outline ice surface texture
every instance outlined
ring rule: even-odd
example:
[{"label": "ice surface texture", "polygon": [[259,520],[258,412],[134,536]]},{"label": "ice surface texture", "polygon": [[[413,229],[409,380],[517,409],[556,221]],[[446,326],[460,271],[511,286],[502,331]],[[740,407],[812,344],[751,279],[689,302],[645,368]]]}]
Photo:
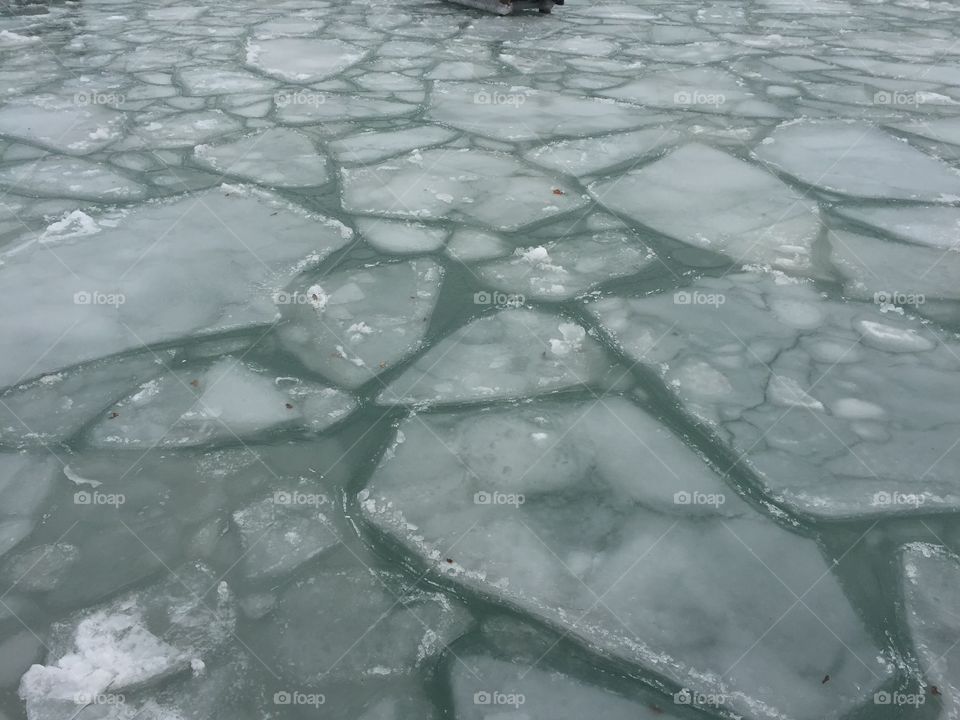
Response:
[{"label": "ice surface texture", "polygon": [[960,45],[960,7],[940,0],[571,1],[547,14],[502,18],[441,1],[32,2],[0,3],[0,717],[36,720],[382,720],[701,717],[794,720],[898,718],[924,699],[918,716],[958,719],[955,612],[960,502]]}]

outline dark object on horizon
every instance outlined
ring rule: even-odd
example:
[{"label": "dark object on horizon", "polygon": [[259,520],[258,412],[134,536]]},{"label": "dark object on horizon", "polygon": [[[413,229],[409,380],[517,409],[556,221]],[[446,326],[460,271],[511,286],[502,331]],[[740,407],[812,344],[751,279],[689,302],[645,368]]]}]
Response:
[{"label": "dark object on horizon", "polygon": [[514,14],[524,10],[536,9],[545,14],[550,13],[554,5],[563,5],[565,0],[448,0],[461,5],[502,15]]}]

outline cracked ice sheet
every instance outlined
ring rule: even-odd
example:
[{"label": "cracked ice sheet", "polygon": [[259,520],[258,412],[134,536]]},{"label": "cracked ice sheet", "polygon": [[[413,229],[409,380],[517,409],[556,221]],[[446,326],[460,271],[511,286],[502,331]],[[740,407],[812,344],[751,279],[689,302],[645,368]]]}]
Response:
[{"label": "cracked ice sheet", "polygon": [[[587,306],[614,343],[631,359],[653,368],[690,417],[706,425],[754,471],[769,496],[796,512],[824,518],[857,517],[960,509],[960,446],[955,445],[960,429],[955,409],[960,400],[960,342],[947,343],[915,321],[878,306],[827,300],[810,284],[775,275],[740,274],[719,280],[703,279],[677,292],[637,299],[609,297]],[[913,450],[924,447],[922,460]]]},{"label": "cracked ice sheet", "polygon": [[439,292],[443,277],[443,268],[429,259],[405,262],[387,263],[335,273],[301,285],[296,292],[286,294],[285,321],[280,329],[280,342],[307,367],[338,383],[351,388],[360,386],[418,349],[426,332]]},{"label": "cracked ice sheet", "polygon": [[585,206],[588,200],[568,184],[554,181],[506,154],[463,149],[455,150],[434,149],[363,168],[342,168],[343,206],[349,212],[380,215],[389,217],[431,219],[446,218],[478,222],[496,229],[513,230],[538,221],[553,219],[557,214]]},{"label": "cracked ice sheet", "polygon": [[[448,403],[519,398],[599,383],[612,364],[605,359],[602,348],[580,325],[546,313],[525,309],[507,309],[472,321],[438,343],[410,366],[378,396],[380,404],[413,404],[419,407]],[[485,298],[475,296],[475,303]]]},{"label": "cracked ice sheet", "polygon": [[802,271],[808,269],[810,249],[820,229],[817,206],[769,173],[713,148],[699,144],[690,144],[651,164],[615,178],[596,182],[588,188],[598,202],[647,226],[688,244],[726,254],[736,263],[751,262],[769,264],[782,269]]},{"label": "cracked ice sheet", "polygon": [[[938,688],[943,706],[942,720],[960,720],[960,643],[960,616],[956,613],[960,603],[960,558],[945,547],[916,542],[905,545],[901,554],[902,589],[907,613],[907,625],[922,668],[928,682]],[[927,693],[927,688],[920,684],[909,692]]]},{"label": "cracked ice sheet", "polygon": [[180,447],[246,439],[266,430],[285,428],[302,428],[320,432],[347,416],[357,405],[353,398],[333,388],[292,377],[279,377],[249,363],[226,357],[206,367],[179,369],[142,384],[131,394],[113,405],[110,414],[100,420],[91,430],[90,443],[97,447]]},{"label": "cracked ice sheet", "polygon": [[637,273],[655,262],[656,255],[632,233],[623,231],[605,231],[548,242],[537,246],[518,248],[511,258],[478,265],[475,270],[478,277],[496,289],[517,293],[528,299],[559,300],[572,298],[596,284]]},{"label": "cracked ice sheet", "polygon": [[201,563],[191,563],[172,572],[173,577],[147,588],[129,593],[108,604],[82,611],[54,626],[45,665],[35,664],[23,675],[18,692],[26,703],[28,720],[46,720],[53,717],[75,717],[95,697],[108,693],[122,693],[141,686],[155,684],[177,673],[188,670],[223,644],[233,632],[236,621],[232,593],[225,582],[218,582],[218,575]]},{"label": "cracked ice sheet", "polygon": [[792,121],[777,128],[754,153],[759,160],[793,176],[802,182],[827,191],[856,197],[951,202],[960,199],[960,173],[944,163],[869,125],[838,121]]},{"label": "cracked ice sheet", "polygon": [[437,83],[433,90],[428,116],[434,121],[503,141],[532,140],[546,140],[559,136],[582,136],[632,128],[643,123],[644,115],[635,107],[614,101],[539,90],[528,87],[474,83]]},{"label": "cracked ice sheet", "polygon": [[[836,718],[864,699],[890,673],[814,542],[784,530],[745,504],[689,449],[651,417],[622,398],[585,403],[544,402],[483,413],[422,414],[405,421],[360,498],[365,516],[433,570],[453,581],[539,617],[590,646],[642,666],[700,693],[724,694],[727,707],[756,718]],[[829,665],[832,681],[825,685],[809,668]],[[683,503],[684,492],[714,498],[708,503]],[[793,597],[809,590],[802,608]],[[777,567],[778,580],[762,564]],[[751,613],[737,612],[749,604]]]},{"label": "cracked ice sheet", "polygon": [[[0,318],[0,343],[6,348],[0,367],[0,387],[73,364],[148,344],[203,333],[268,323],[279,316],[273,294],[299,273],[348,243],[353,233],[339,222],[298,209],[262,191],[228,186],[173,201],[156,202],[94,220],[101,230],[85,237],[58,237],[56,232],[38,233],[1,257],[0,300],[9,307],[30,307],[33,320],[28,326],[17,312]],[[220,271],[228,262],[230,272]]]}]

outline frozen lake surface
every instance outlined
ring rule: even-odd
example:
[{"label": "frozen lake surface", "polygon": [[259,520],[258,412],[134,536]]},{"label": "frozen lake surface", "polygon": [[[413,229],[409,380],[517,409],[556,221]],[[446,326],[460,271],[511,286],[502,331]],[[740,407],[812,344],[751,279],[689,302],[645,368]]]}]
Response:
[{"label": "frozen lake surface", "polygon": [[629,0],[599,3],[571,0],[551,14],[498,18],[437,1],[79,0],[52,4],[0,1],[0,720],[532,720],[745,718],[751,720],[960,720],[960,5],[938,0]]}]

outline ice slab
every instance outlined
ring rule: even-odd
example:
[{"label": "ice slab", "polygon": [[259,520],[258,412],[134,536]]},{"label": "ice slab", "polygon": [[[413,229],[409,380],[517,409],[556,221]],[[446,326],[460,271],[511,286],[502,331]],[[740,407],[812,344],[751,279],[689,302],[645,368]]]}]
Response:
[{"label": "ice slab", "polygon": [[916,244],[960,251],[960,208],[937,206],[909,207],[886,207],[840,206],[833,210],[841,216],[893,235],[902,240]]},{"label": "ice slab", "polygon": [[326,158],[318,152],[309,138],[295,130],[280,128],[271,128],[228,143],[198,146],[194,150],[196,160],[201,164],[223,174],[234,176],[266,186],[283,187],[318,186],[329,180]]},{"label": "ice slab", "polygon": [[20,696],[26,702],[28,720],[44,720],[56,716],[71,717],[102,695],[155,683],[190,668],[225,642],[233,633],[235,622],[232,594],[224,582],[218,584],[216,573],[196,562],[177,569],[172,577],[156,585],[127,594],[110,603],[83,611],[54,625],[48,657],[43,665],[33,665],[21,679]]},{"label": "ice slab", "polygon": [[[740,274],[717,280],[704,279],[678,292],[642,298],[607,298],[588,306],[610,338],[631,359],[652,369],[691,417],[704,424],[755,472],[769,496],[799,513],[820,517],[857,517],[951,510],[960,507],[960,451],[955,442],[960,431],[954,409],[960,398],[956,374],[960,366],[960,345],[940,338],[917,321],[878,306],[827,300],[810,284],[771,275]],[[922,442],[925,458],[918,463],[913,451]]]},{"label": "ice slab", "polygon": [[502,84],[454,83],[437,82],[431,95],[431,103],[427,114],[432,120],[477,134],[505,141],[538,140],[554,137],[579,137],[632,128],[642,124],[642,117],[637,108],[608,100]]},{"label": "ice slab", "polygon": [[541,146],[525,153],[525,158],[532,162],[558,172],[581,176],[595,174],[616,166],[630,162],[637,163],[644,157],[674,143],[682,136],[672,128],[657,127],[630,132],[583,139],[561,141]]},{"label": "ice slab", "polygon": [[277,82],[260,77],[252,73],[230,68],[208,67],[196,67],[182,70],[177,73],[177,79],[183,84],[189,96],[201,96],[222,95],[227,96],[243,93],[261,93],[270,92],[278,86]]},{"label": "ice slab", "polygon": [[846,231],[831,231],[828,235],[831,252],[831,261],[846,281],[845,289],[850,296],[874,301],[882,305],[923,305],[927,299],[960,300],[960,287],[957,282],[960,272],[960,252],[877,239]]},{"label": "ice slab", "polygon": [[921,543],[910,543],[903,548],[901,557],[903,590],[908,627],[923,671],[929,684],[937,690],[938,696],[930,696],[928,688],[921,685],[906,689],[905,694],[920,694],[928,700],[938,698],[942,704],[941,719],[956,720],[960,717],[960,642],[960,619],[956,611],[960,604],[960,558],[944,547]]},{"label": "ice slab", "polygon": [[358,46],[334,39],[283,38],[250,40],[247,44],[246,59],[247,64],[271,76],[284,80],[300,83],[313,83],[333,77],[363,59],[367,52]]},{"label": "ice slab", "polygon": [[[622,398],[584,403],[541,402],[483,413],[420,414],[400,424],[396,440],[359,496],[365,516],[433,570],[453,582],[530,613],[593,647],[672,679],[693,692],[720,697],[727,708],[757,718],[820,718],[841,713],[862,701],[890,672],[814,542],[784,530],[740,500],[699,458],[656,420]],[[820,682],[828,669],[831,683]],[[736,611],[748,604],[752,613]]]},{"label": "ice slab", "polygon": [[[419,406],[470,401],[518,398],[597,383],[610,367],[599,344],[578,324],[544,312],[522,309],[506,309],[468,323],[435,345],[385,388],[378,398],[381,404],[415,404]],[[489,294],[479,293],[475,301],[491,302]]]},{"label": "ice slab", "polygon": [[106,105],[106,99],[119,96],[104,92],[77,93],[72,99],[54,95],[36,95],[7,102],[0,110],[0,135],[21,140],[57,152],[75,155],[83,155],[103,149],[123,136],[124,115]]},{"label": "ice slab", "polygon": [[622,213],[651,228],[689,244],[729,255],[734,262],[764,263],[784,269],[803,270],[809,266],[810,249],[820,227],[816,205],[768,173],[711,147],[693,143],[683,147],[661,160],[613,179],[596,182],[589,189],[598,201],[612,210]]},{"label": "ice slab", "polygon": [[658,717],[668,720],[674,716],[663,711],[623,697],[559,672],[550,672],[537,667],[484,656],[465,656],[453,666],[450,679],[454,700],[455,716],[458,720],[494,720],[511,717],[548,718],[555,720],[581,720],[595,715],[610,720],[653,720]]},{"label": "ice slab", "polygon": [[[284,588],[273,612],[252,630],[251,648],[283,676],[301,687],[318,687],[340,680],[380,679],[408,675],[438,654],[469,627],[472,619],[463,607],[442,594],[405,588],[397,576],[368,569],[352,556],[339,551],[324,558],[320,569]],[[322,642],[304,643],[303,627],[322,628]]]},{"label": "ice slab", "polygon": [[27,454],[0,453],[0,519],[0,556],[7,553],[31,533],[38,518],[39,510],[53,488],[54,478],[60,467],[54,458],[46,454],[42,456]]},{"label": "ice slab", "polygon": [[374,162],[416,149],[445,144],[456,137],[457,133],[441,127],[429,125],[424,125],[388,131],[368,131],[350,135],[328,143],[329,150],[340,162],[349,164]]},{"label": "ice slab", "polygon": [[475,271],[478,277],[496,289],[521,295],[526,299],[562,300],[571,298],[602,282],[638,273],[656,261],[656,255],[634,235],[624,231],[606,231],[546,242],[541,245],[517,248],[510,259],[497,260],[479,265]]},{"label": "ice slab", "polygon": [[586,199],[568,184],[554,181],[508,155],[474,150],[433,149],[370,167],[342,168],[343,206],[349,212],[404,218],[436,219],[441,218],[478,223],[497,229],[517,229],[534,222],[551,219],[558,213],[573,210],[586,204]]},{"label": "ice slab", "polygon": [[835,193],[860,197],[947,202],[960,198],[960,172],[870,125],[838,121],[800,121],[781,124],[755,152],[757,158],[809,185]]},{"label": "ice slab", "polygon": [[106,359],[58,373],[52,373],[8,390],[0,395],[0,439],[5,443],[27,446],[61,442],[75,433],[124,394],[128,388],[155,375],[162,369],[155,356],[146,354]]},{"label": "ice slab", "polygon": [[165,367],[163,374],[142,384],[132,393],[109,408],[91,431],[90,442],[99,447],[182,447],[246,439],[268,430],[283,428],[300,428],[322,431],[350,414],[356,408],[356,400],[339,390],[293,377],[279,377],[262,368],[228,356],[208,365],[174,370]]},{"label": "ice slab", "polygon": [[319,494],[293,493],[278,491],[271,496],[255,502],[233,513],[233,520],[241,535],[242,564],[245,577],[251,580],[268,579],[286,575],[339,542],[331,523],[319,508],[329,504],[328,511],[335,510],[327,499]]},{"label": "ice slab", "polygon": [[[299,209],[263,192],[228,186],[168,202],[151,203],[131,211],[96,221],[100,231],[90,236],[61,238],[48,232],[5,254],[0,269],[0,301],[32,308],[34,322],[26,327],[18,316],[0,319],[0,344],[7,348],[0,366],[0,387],[16,383],[28,376],[46,374],[72,364],[148,344],[211,331],[272,322],[278,315],[273,295],[299,273],[350,241],[351,231],[338,222]],[[217,270],[228,263],[230,272]]]},{"label": "ice slab", "polygon": [[698,67],[651,73],[638,80],[632,80],[618,87],[601,91],[602,95],[651,107],[690,110],[703,113],[716,113],[755,117],[782,117],[785,113],[774,104],[758,98],[733,74],[710,67]]},{"label": "ice slab", "polygon": [[293,301],[283,306],[288,320],[280,329],[281,342],[307,367],[342,385],[356,388],[417,350],[426,331],[442,281],[443,269],[429,259],[395,263],[384,263],[355,270],[342,271],[320,278],[295,292],[286,294]]},{"label": "ice slab", "polygon": [[144,187],[130,178],[111,169],[105,164],[82,159],[51,155],[33,161],[0,168],[0,187],[42,197],[67,198],[105,202],[130,201],[143,198],[146,192]]},{"label": "ice slab", "polygon": [[131,138],[134,147],[157,149],[191,148],[237,131],[242,128],[240,121],[219,110],[205,110],[196,112],[187,112],[145,120],[131,129]]},{"label": "ice slab", "polygon": [[408,222],[389,221],[381,219],[359,218],[356,223],[361,236],[378,251],[390,254],[402,254],[431,252],[442,248],[447,238],[448,232],[444,229]]}]

